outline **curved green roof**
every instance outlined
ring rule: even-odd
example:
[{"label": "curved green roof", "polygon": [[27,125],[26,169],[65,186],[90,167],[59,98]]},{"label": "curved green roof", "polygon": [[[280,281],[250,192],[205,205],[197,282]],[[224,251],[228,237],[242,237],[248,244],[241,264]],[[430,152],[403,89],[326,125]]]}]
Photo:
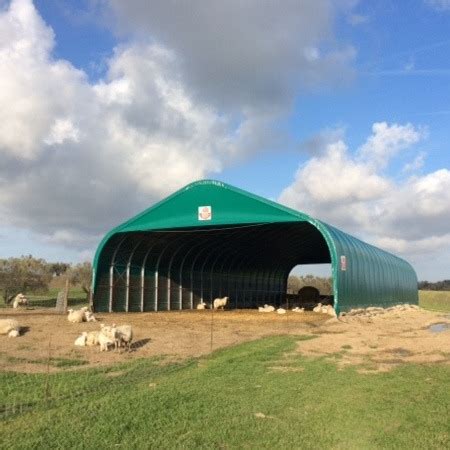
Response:
[{"label": "curved green roof", "polygon": [[[94,260],[94,304],[98,310],[152,310],[194,307],[195,298],[205,300],[207,283],[210,296],[235,292],[236,306],[255,305],[268,298],[282,304],[288,274],[294,265],[330,262],[332,266],[334,301],[336,310],[346,310],[354,306],[383,305],[397,303],[417,303],[417,279],[413,268],[404,260],[375,247],[308,215],[218,181],[204,180],[192,183],[110,231],[99,245]],[[199,220],[199,207],[210,207],[211,215],[204,220]],[[146,307],[146,295],[152,290],[151,306]],[[280,291],[279,296],[267,297],[263,293]],[[219,271],[221,257],[229,260]],[[175,284],[180,293],[173,294]],[[183,295],[191,299],[185,301]],[[200,281],[193,279],[198,275]],[[239,299],[246,299],[243,304]]]}]

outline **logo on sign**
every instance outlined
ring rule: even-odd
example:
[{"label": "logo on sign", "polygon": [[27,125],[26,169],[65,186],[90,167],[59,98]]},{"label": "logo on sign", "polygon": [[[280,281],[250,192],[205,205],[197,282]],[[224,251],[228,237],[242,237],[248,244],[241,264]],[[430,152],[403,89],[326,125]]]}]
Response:
[{"label": "logo on sign", "polygon": [[346,257],[347,256],[343,255],[340,257],[341,271],[346,271],[347,266],[347,262]]},{"label": "logo on sign", "polygon": [[212,207],[210,206],[202,206],[198,207],[198,220],[201,221],[207,221],[212,219]]}]

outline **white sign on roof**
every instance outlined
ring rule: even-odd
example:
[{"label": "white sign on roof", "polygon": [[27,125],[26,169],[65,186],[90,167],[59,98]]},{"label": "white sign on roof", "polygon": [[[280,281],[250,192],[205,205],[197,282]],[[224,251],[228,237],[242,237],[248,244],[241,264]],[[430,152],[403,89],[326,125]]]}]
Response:
[{"label": "white sign on roof", "polygon": [[199,206],[198,209],[198,220],[201,221],[208,221],[212,219],[212,207],[210,206]]}]

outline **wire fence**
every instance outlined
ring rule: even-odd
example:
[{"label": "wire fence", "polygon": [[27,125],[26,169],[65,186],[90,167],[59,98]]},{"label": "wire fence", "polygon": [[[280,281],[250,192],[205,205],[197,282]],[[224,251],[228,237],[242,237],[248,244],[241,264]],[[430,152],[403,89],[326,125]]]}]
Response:
[{"label": "wire fence", "polygon": [[[56,298],[32,298],[28,306],[18,311],[2,311],[0,318],[10,317],[20,322],[21,336],[14,338],[0,336],[2,348],[0,352],[0,417],[3,421],[34,410],[45,411],[73,398],[88,397],[91,393],[112,392],[125,383],[138,383],[150,380],[169,366],[163,361],[173,361],[170,354],[183,362],[174,365],[174,371],[179,365],[187,364],[192,356],[204,355],[223,346],[270,334],[289,333],[298,329],[295,324],[304,320],[290,310],[287,314],[259,314],[257,309],[220,311],[212,308],[203,311],[191,310],[165,312],[96,314],[99,322],[70,324],[64,315],[55,313]],[[98,345],[82,347],[75,346],[73,341],[84,332],[100,332],[102,324],[112,324],[132,323],[135,335],[129,352],[124,349],[114,350],[111,345],[108,352],[101,352]],[[78,306],[86,303],[86,299],[68,295],[68,306]],[[311,313],[304,316],[313,325],[318,318]],[[291,298],[287,297],[284,306],[291,307]],[[182,348],[181,359],[177,351]],[[159,350],[155,353],[156,342]]]}]

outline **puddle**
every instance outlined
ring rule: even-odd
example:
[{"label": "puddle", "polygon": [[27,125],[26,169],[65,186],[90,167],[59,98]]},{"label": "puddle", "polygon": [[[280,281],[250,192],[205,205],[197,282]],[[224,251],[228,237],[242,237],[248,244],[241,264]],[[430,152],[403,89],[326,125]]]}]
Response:
[{"label": "puddle", "polygon": [[450,329],[450,324],[448,323],[437,323],[430,325],[428,328],[428,330],[434,333],[444,332],[445,331]]}]

